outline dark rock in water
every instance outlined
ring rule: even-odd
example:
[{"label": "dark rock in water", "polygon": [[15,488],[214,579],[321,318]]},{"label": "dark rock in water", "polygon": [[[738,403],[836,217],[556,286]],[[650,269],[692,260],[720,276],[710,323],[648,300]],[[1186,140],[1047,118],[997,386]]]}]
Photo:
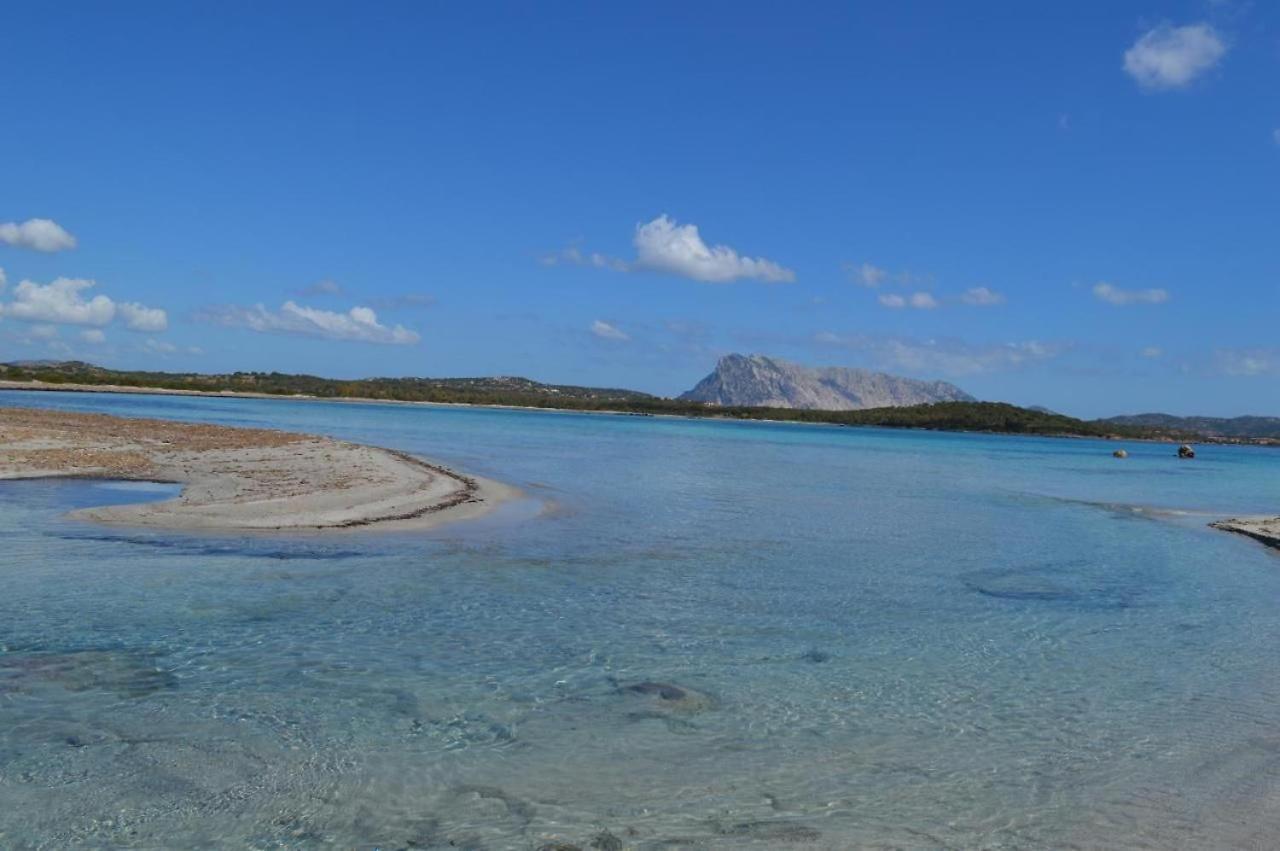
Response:
[{"label": "dark rock in water", "polygon": [[1118,449],[1113,452],[1113,457],[1120,459],[1128,458],[1128,452],[1123,449]]},{"label": "dark rock in water", "polygon": [[1140,588],[1124,584],[1116,577],[1100,579],[1070,565],[1063,567],[1042,565],[1002,570],[974,571],[961,577],[967,589],[984,596],[1006,600],[1066,604],[1097,610],[1124,609],[1134,605],[1141,592]]},{"label": "dark rock in water", "polygon": [[1196,455],[1194,448],[1186,443],[1178,447],[1177,454],[1179,458],[1188,459],[1194,459]]},{"label": "dark rock in water", "polygon": [[715,702],[710,696],[688,688],[668,683],[646,681],[621,687],[619,691],[622,695],[651,698],[655,707],[677,711],[695,712],[714,708]]},{"label": "dark rock in water", "polygon": [[622,851],[624,846],[621,839],[606,830],[594,837],[591,843],[591,848],[601,851]]},{"label": "dark rock in water", "polygon": [[821,832],[808,826],[786,821],[756,821],[741,823],[726,827],[717,825],[717,832],[723,835],[773,842],[794,843],[804,843],[817,841],[821,836]]},{"label": "dark rock in water", "polygon": [[829,653],[815,649],[811,649],[800,655],[800,660],[808,662],[818,664],[829,661],[831,657]]}]

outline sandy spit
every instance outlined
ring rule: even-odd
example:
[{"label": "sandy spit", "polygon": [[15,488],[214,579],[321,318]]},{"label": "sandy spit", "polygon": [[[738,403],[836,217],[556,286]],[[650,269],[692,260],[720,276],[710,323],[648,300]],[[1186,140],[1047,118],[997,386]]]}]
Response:
[{"label": "sandy spit", "polygon": [[275,431],[20,408],[0,408],[0,479],[73,477],[182,483],[181,496],[168,501],[80,510],[72,516],[108,523],[208,531],[288,531],[374,529],[403,530],[428,528],[447,522],[478,516],[517,492],[508,486],[458,473],[398,452],[321,437]]},{"label": "sandy spit", "polygon": [[1280,549],[1280,517],[1270,516],[1235,518],[1215,522],[1208,525],[1214,528],[1247,536],[1271,547]]}]

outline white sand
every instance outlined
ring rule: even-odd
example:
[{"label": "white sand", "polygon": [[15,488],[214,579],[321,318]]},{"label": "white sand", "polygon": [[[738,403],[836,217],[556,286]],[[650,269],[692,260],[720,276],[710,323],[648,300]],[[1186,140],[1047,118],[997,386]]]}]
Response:
[{"label": "white sand", "polygon": [[1210,524],[1213,528],[1245,535],[1272,547],[1280,548],[1280,517],[1269,516],[1234,518],[1216,522]]},{"label": "white sand", "polygon": [[0,478],[77,477],[172,482],[185,485],[179,498],[161,502],[85,509],[75,515],[100,522],[194,530],[253,530],[420,529],[480,515],[516,491],[498,483],[466,476],[397,452],[323,438],[275,431],[15,408],[0,408]]}]

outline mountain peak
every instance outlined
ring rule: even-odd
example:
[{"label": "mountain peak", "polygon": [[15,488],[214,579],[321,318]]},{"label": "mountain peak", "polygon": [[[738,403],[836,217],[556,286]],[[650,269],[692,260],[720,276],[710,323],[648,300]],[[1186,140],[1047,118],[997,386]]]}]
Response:
[{"label": "mountain peak", "polygon": [[835,367],[810,367],[763,355],[728,354],[720,358],[714,371],[679,398],[726,406],[770,407],[827,410],[852,410],[922,404],[943,401],[974,401],[973,397],[948,382],[925,381],[857,368]]}]

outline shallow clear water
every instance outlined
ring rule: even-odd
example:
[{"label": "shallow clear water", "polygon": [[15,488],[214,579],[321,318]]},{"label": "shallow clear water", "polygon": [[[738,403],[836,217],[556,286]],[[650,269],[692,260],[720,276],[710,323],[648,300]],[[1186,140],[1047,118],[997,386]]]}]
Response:
[{"label": "shallow clear water", "polygon": [[1133,444],[1122,462],[1101,442],[413,406],[0,392],[0,402],[305,430],[403,449],[521,486],[530,497],[487,518],[422,534],[212,538],[98,527],[64,519],[71,507],[163,497],[170,491],[86,482],[0,482],[0,847],[536,848],[550,842],[643,848],[1270,847],[1280,828],[1280,558],[1253,542],[1205,528],[1213,517],[1280,510],[1280,451],[1204,446],[1195,462],[1178,462],[1169,446]]}]

